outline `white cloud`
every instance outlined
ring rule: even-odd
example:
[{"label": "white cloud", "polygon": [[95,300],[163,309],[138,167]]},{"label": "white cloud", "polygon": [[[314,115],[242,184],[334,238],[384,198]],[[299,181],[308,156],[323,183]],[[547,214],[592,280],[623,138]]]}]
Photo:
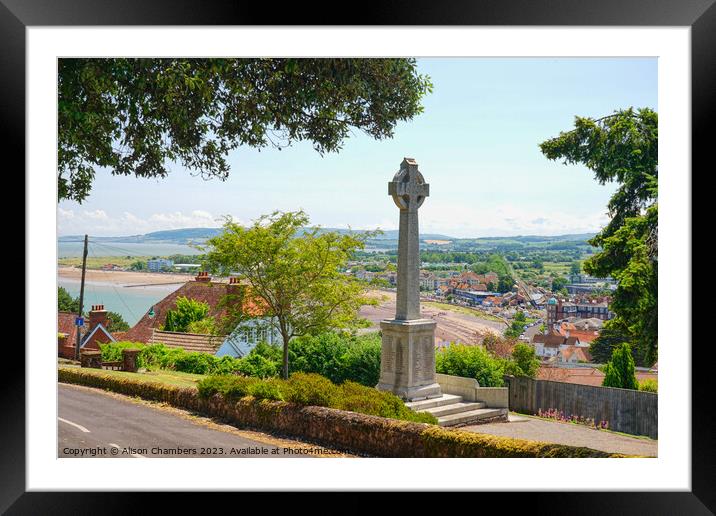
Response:
[{"label": "white cloud", "polygon": [[478,203],[468,205],[452,202],[434,201],[428,209],[421,210],[421,232],[443,233],[451,236],[462,237],[536,235],[554,235],[597,232],[608,223],[609,219],[605,213],[576,214],[553,209],[549,211],[539,211],[511,204],[503,204],[496,206]]},{"label": "white cloud", "polygon": [[86,233],[94,236],[120,236],[142,234],[154,231],[177,229],[192,227],[220,227],[224,219],[203,210],[195,210],[187,213],[179,211],[164,213],[155,213],[145,217],[141,217],[126,211],[119,215],[110,214],[100,209],[92,211],[80,211],[68,210],[58,207],[58,235],[82,234]]}]

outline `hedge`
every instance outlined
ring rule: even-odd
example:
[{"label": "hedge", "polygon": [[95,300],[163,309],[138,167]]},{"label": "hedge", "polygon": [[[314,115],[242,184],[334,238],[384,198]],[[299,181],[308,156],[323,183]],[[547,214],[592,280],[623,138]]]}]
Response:
[{"label": "hedge", "polygon": [[285,401],[305,406],[321,406],[402,420],[437,424],[437,419],[429,413],[417,413],[406,407],[402,400],[392,393],[380,391],[349,381],[340,384],[336,384],[318,374],[293,373],[288,380],[276,379],[261,380],[256,378],[233,376],[213,376],[201,380],[198,385],[199,396],[206,398],[218,394],[231,402],[246,396],[252,396],[258,399],[264,399]]},{"label": "hedge", "polygon": [[386,457],[622,457],[626,455],[607,453],[592,449],[517,439],[496,437],[456,430],[441,428],[434,425],[397,420],[345,411],[326,407],[306,406],[280,401],[258,400],[250,396],[233,401],[218,394],[202,398],[196,389],[187,389],[117,377],[99,371],[70,368],[58,368],[60,382],[97,387],[125,394],[163,402],[176,407],[223,419],[239,426],[274,432],[320,443],[324,445],[353,452]]}]

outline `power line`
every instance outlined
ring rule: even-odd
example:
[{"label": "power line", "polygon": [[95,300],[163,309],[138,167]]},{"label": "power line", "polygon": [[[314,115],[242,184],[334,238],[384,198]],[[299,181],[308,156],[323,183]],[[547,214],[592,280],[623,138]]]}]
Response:
[{"label": "power line", "polygon": [[[117,296],[129,313],[133,318],[138,320],[133,310],[131,309],[117,289],[115,284],[110,279],[109,283]],[[93,257],[98,257],[91,245]],[[100,269],[102,272],[107,273],[104,269]],[[97,243],[92,243],[95,244]]]}]

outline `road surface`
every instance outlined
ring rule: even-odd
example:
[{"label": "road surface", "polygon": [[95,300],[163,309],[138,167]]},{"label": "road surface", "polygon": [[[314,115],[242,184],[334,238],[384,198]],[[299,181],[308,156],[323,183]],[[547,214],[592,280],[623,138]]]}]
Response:
[{"label": "road surface", "polygon": [[[257,432],[216,430],[169,411],[141,404],[93,389],[60,383],[58,387],[59,408],[58,413],[58,457],[115,457],[119,458],[164,457],[295,457],[328,456],[331,452],[316,445],[278,438]],[[248,435],[262,436],[258,438],[245,437]]]}]

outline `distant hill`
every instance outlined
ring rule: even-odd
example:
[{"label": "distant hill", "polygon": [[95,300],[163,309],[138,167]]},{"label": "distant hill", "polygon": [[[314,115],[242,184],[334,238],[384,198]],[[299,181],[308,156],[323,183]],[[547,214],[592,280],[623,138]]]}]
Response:
[{"label": "distant hill", "polygon": [[[99,242],[130,243],[162,243],[181,244],[202,243],[207,239],[217,235],[221,232],[223,228],[183,228],[183,229],[156,231],[141,235],[136,235],[112,237],[92,237],[92,240]],[[486,245],[492,244],[497,245],[513,243],[532,244],[556,244],[564,242],[585,242],[595,234],[574,234],[551,236],[529,236],[466,238],[456,238],[442,234],[420,233],[420,240],[445,240],[457,244],[467,244],[472,243]],[[370,240],[377,243],[389,244],[384,241],[397,241],[399,232],[395,230],[388,230]],[[80,235],[59,236],[58,242],[82,241],[84,237]],[[351,230],[338,228],[321,228],[322,232],[334,231],[343,234],[351,232]],[[358,234],[364,230],[354,230]]]}]

